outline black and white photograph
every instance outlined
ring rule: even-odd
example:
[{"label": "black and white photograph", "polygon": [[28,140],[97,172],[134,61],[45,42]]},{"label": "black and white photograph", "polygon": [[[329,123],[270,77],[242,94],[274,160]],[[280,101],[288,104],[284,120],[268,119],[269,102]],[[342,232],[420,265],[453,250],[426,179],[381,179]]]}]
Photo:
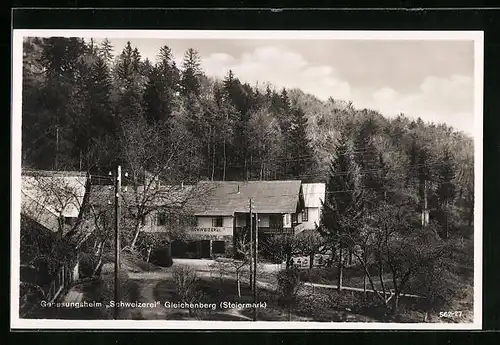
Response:
[{"label": "black and white photograph", "polygon": [[253,31],[13,30],[11,289],[11,327],[29,328],[240,329],[481,329],[482,229],[482,154],[483,32],[477,31]]}]

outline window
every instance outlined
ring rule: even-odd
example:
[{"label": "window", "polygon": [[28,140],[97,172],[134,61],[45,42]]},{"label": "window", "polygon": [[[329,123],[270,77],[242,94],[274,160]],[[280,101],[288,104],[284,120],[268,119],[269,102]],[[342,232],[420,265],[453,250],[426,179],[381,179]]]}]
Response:
[{"label": "window", "polygon": [[307,222],[308,220],[308,210],[306,207],[302,212],[302,220],[303,222]]},{"label": "window", "polygon": [[159,213],[157,216],[157,226],[165,226],[167,223],[167,214],[165,213]]},{"label": "window", "polygon": [[289,227],[291,226],[290,222],[291,224],[291,218],[290,214],[286,214],[284,215],[283,216],[283,227]]},{"label": "window", "polygon": [[223,227],[223,217],[221,216],[216,216],[218,217],[213,217],[212,220],[212,226],[215,227]]},{"label": "window", "polygon": [[73,225],[75,222],[76,218],[74,217],[64,217],[64,223],[67,225]]},{"label": "window", "polygon": [[292,223],[297,223],[298,221],[298,215],[296,214],[292,214]]}]

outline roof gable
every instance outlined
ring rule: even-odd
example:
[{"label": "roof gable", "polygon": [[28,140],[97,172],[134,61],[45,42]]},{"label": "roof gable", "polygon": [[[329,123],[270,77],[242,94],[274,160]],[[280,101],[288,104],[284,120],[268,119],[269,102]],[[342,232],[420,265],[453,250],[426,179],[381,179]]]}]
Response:
[{"label": "roof gable", "polygon": [[304,198],[305,207],[312,208],[318,208],[322,206],[322,202],[325,200],[326,188],[325,183],[309,183],[305,184],[302,184],[302,187]]}]

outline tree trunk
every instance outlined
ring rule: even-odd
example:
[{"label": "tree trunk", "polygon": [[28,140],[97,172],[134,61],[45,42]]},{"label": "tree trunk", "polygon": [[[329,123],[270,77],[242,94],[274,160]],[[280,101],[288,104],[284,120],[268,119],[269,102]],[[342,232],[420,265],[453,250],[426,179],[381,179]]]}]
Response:
[{"label": "tree trunk", "polygon": [[384,275],[384,271],[382,263],[379,260],[379,278],[381,285],[382,290],[383,294],[384,300],[385,302],[387,298],[386,296],[386,292],[385,285],[383,277]]},{"label": "tree trunk", "polygon": [[251,154],[250,157],[250,169],[249,167],[250,176],[249,176],[251,180],[252,175],[253,165],[253,154]]},{"label": "tree trunk", "polygon": [[148,248],[146,262],[149,263],[150,257],[151,252],[152,248],[150,245]]},{"label": "tree trunk", "polygon": [[103,255],[101,251],[98,262],[92,273],[92,276],[96,276],[100,269],[102,265],[103,259]]},{"label": "tree trunk", "polygon": [[136,224],[135,229],[134,237],[131,243],[130,247],[130,251],[134,251],[135,246],[138,239],[138,238],[140,231],[140,223]]},{"label": "tree trunk", "polygon": [[207,143],[207,179],[210,175],[210,160],[211,152],[210,148],[211,140],[211,128],[210,126],[209,131]]},{"label": "tree trunk", "polygon": [[214,180],[215,168],[215,153],[216,149],[215,140],[213,144],[212,161],[212,167],[211,178],[212,182]]},{"label": "tree trunk", "polygon": [[338,283],[337,290],[340,292],[342,290],[343,272],[343,262],[342,264],[343,258],[343,249],[341,246],[339,250],[338,269]]},{"label": "tree trunk", "polygon": [[248,172],[247,161],[247,157],[245,157],[244,162],[244,168],[245,180],[248,180]]},{"label": "tree trunk", "polygon": [[363,282],[363,291],[364,297],[366,300],[367,290],[367,276],[365,272]]},{"label": "tree trunk", "polygon": [[395,295],[393,299],[392,310],[393,315],[397,315],[399,307],[399,292],[395,292]]},{"label": "tree trunk", "polygon": [[226,175],[226,163],[227,165],[226,156],[226,139],[224,135],[223,152],[223,171],[222,180],[225,181]]},{"label": "tree trunk", "polygon": [[[363,287],[364,298],[366,299],[367,291],[366,293],[367,287],[367,274],[368,273],[364,272]],[[363,259],[363,263],[361,264],[365,264],[366,262],[366,247],[365,247],[362,254]]]},{"label": "tree trunk", "polygon": [[314,254],[310,254],[309,257],[309,268],[312,269],[314,265]]},{"label": "tree trunk", "polygon": [[238,297],[241,298],[241,290],[240,277],[239,270],[236,270],[237,289],[238,293]]}]

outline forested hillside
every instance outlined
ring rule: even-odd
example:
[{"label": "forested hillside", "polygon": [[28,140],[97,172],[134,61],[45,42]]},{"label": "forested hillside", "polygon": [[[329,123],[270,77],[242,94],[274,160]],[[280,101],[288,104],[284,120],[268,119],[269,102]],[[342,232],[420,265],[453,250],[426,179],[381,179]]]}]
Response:
[{"label": "forested hillside", "polygon": [[[223,80],[206,76],[203,71],[201,58],[195,49],[186,50],[182,66],[177,66],[168,44],[162,47],[155,62],[142,58],[140,52],[129,43],[124,47],[112,47],[108,39],[100,43],[76,38],[29,38],[24,41],[23,82],[23,168],[74,170],[89,170],[98,175],[106,173],[119,163],[129,170],[145,169],[159,172],[167,180],[189,183],[198,180],[300,179],[306,182],[328,182],[331,162],[337,158],[339,143],[347,142],[361,174],[365,190],[377,192],[388,183],[406,181],[423,198],[426,193],[431,212],[443,212],[445,206],[458,222],[471,226],[473,217],[473,142],[471,138],[444,125],[429,124],[400,115],[396,118],[389,119],[370,109],[357,109],[355,104],[332,97],[327,101],[322,101],[297,89],[276,89],[271,86],[251,85],[228,70]],[[167,159],[170,163],[168,171],[157,170]],[[346,172],[334,171],[338,175]]]}]

